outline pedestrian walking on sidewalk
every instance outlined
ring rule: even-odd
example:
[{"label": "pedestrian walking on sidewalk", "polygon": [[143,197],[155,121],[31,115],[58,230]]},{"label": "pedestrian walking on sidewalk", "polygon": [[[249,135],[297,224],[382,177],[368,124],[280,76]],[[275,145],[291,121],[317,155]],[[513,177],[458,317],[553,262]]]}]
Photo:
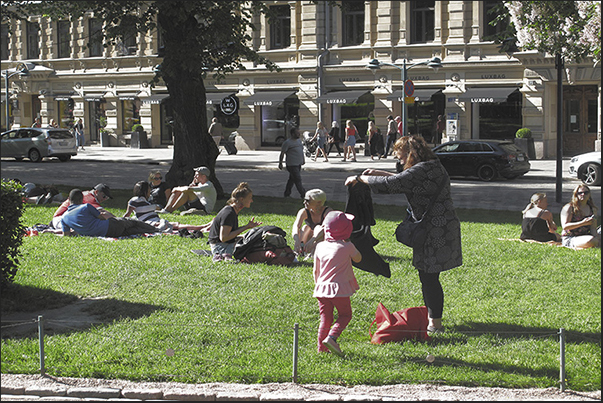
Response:
[{"label": "pedestrian walking on sidewalk", "polygon": [[281,152],[279,156],[279,170],[283,170],[283,159],[286,159],[286,166],[289,176],[284,193],[284,197],[290,197],[294,184],[301,198],[303,198],[306,192],[302,184],[301,172],[301,168],[305,163],[304,149],[300,137],[299,129],[296,127],[290,128],[290,138],[283,143],[281,147]]}]

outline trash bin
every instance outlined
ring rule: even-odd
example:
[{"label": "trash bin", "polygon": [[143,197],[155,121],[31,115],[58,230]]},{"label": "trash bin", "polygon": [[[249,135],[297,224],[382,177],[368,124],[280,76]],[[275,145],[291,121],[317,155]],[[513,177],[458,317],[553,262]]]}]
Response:
[{"label": "trash bin", "polygon": [[110,145],[109,132],[105,130],[101,130],[100,133],[101,147],[109,147]]},{"label": "trash bin", "polygon": [[131,134],[130,147],[134,149],[141,149],[148,148],[148,142],[147,135],[146,131],[133,131]]}]

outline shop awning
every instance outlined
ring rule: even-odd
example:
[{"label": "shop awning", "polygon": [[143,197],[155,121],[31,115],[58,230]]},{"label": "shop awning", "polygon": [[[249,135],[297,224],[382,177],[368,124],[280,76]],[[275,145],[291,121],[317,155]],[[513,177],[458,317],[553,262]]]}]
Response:
[{"label": "shop awning", "polygon": [[[430,100],[433,95],[437,93],[442,91],[442,89],[415,89],[413,96],[415,98],[415,102],[425,102]],[[400,101],[400,102],[404,100],[403,90],[400,89],[395,91],[387,97],[387,100],[394,101]]]},{"label": "shop awning", "polygon": [[89,102],[99,102],[103,100],[104,96],[104,94],[88,94],[84,95],[84,101]]},{"label": "shop awning", "polygon": [[285,99],[296,93],[296,91],[270,91],[266,92],[257,92],[253,95],[244,100],[245,105],[265,106],[269,106],[276,107],[283,103]]},{"label": "shop awning", "polygon": [[54,98],[55,101],[67,101],[71,99],[72,97],[72,95],[70,94],[55,94],[53,98]]},{"label": "shop awning", "polygon": [[137,94],[119,94],[118,97],[119,100],[134,100],[138,99],[138,98]]},{"label": "shop awning", "polygon": [[320,103],[335,104],[350,104],[354,103],[362,96],[370,92],[369,90],[354,90],[350,91],[337,91],[331,92],[316,98],[316,102]]},{"label": "shop awning", "polygon": [[219,105],[223,99],[229,96],[234,95],[234,92],[229,92],[227,93],[206,93],[206,104],[209,105]]},{"label": "shop awning", "polygon": [[165,99],[169,98],[169,94],[165,94],[161,93],[163,94],[154,94],[148,97],[144,98],[142,98],[142,104],[161,104]]},{"label": "shop awning", "polygon": [[464,102],[481,103],[488,103],[505,102],[510,94],[519,89],[516,87],[499,87],[497,88],[468,88],[466,92],[457,96],[458,101]]}]

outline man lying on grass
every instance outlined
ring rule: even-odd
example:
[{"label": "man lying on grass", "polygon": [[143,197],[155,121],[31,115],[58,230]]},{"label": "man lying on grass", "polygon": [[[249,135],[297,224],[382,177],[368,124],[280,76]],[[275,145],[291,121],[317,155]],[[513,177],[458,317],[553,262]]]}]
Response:
[{"label": "man lying on grass", "polygon": [[142,221],[121,217],[107,216],[105,212],[101,212],[90,204],[83,204],[83,192],[78,189],[72,189],[69,195],[70,204],[67,211],[62,218],[62,234],[66,236],[75,235],[80,235],[96,237],[119,237],[147,233],[154,233],[159,231],[157,228]]}]

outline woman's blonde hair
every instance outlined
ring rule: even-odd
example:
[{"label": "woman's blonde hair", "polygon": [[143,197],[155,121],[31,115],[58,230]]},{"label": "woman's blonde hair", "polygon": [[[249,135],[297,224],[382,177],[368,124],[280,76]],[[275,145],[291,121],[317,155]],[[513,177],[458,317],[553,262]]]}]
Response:
[{"label": "woman's blonde hair", "polygon": [[524,214],[529,210],[535,206],[536,206],[539,201],[544,199],[547,197],[545,193],[536,192],[538,193],[534,193],[531,197],[530,202],[522,212]]},{"label": "woman's blonde hair", "polygon": [[157,170],[153,170],[155,171],[151,171],[149,175],[148,181],[151,182],[153,181],[154,177],[156,174],[160,174],[161,176],[161,171]]},{"label": "woman's blonde hair", "polygon": [[312,190],[308,190],[305,194],[305,199],[314,201],[318,201],[322,203],[323,205],[326,201],[327,197],[326,198],[326,194],[323,190],[319,189],[310,189]]},{"label": "woman's blonde hair", "polygon": [[423,137],[414,135],[410,136],[404,136],[399,138],[394,144],[394,152],[400,151],[404,154],[406,154],[406,160],[403,168],[407,169],[417,164],[417,163],[437,159],[437,157],[433,152],[426,142]]},{"label": "woman's blonde hair", "polygon": [[[572,193],[570,204],[570,212],[572,216],[579,213],[579,201],[577,196],[578,190],[583,189],[590,194],[591,192],[590,188],[587,185],[581,184],[575,187]],[[593,201],[591,195],[588,199],[586,204],[590,206],[594,215],[598,209],[595,205]]]},{"label": "woman's blonde hair", "polygon": [[242,182],[232,191],[230,199],[227,202],[227,204],[231,204],[235,203],[241,199],[243,199],[253,192],[252,191],[247,182]]}]

